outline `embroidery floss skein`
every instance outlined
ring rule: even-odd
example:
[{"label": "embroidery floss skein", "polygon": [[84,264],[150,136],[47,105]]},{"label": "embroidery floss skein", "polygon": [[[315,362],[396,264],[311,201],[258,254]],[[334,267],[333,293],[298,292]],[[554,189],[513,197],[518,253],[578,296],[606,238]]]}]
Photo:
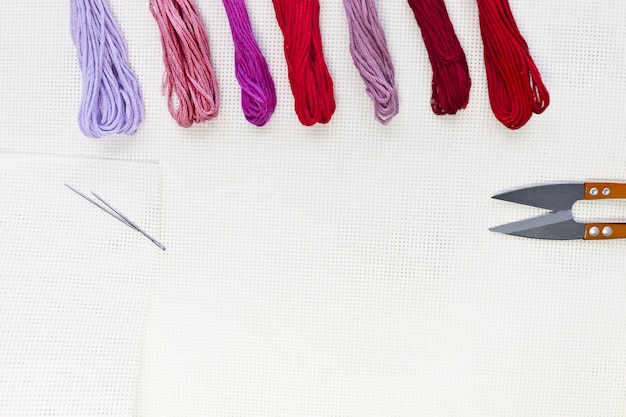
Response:
[{"label": "embroidery floss skein", "polygon": [[458,110],[465,109],[469,100],[469,94],[471,86],[471,81],[466,57],[455,32],[443,0],[408,0],[422,34],[433,70],[431,106],[436,115],[455,114]]},{"label": "embroidery floss skein", "polygon": [[325,123],[329,122],[335,110],[333,83],[324,59],[319,23],[320,9],[318,0],[272,0],[278,23],[284,35],[284,50],[288,68],[289,79],[295,102],[295,110],[301,123],[308,126],[318,123]]},{"label": "embroidery floss skein", "polygon": [[531,56],[526,42],[519,31],[507,0],[478,0],[478,5],[481,31],[484,48],[484,55],[490,101],[493,112],[497,119],[507,127],[511,129],[518,129],[528,122],[533,113],[540,114],[548,107],[550,101],[549,94],[543,83],[539,72]]},{"label": "embroidery floss skein", "polygon": [[383,124],[388,124],[399,111],[398,93],[395,87],[393,64],[388,49],[384,32],[377,13],[375,0],[343,0],[349,26],[350,38],[350,51],[354,62],[366,86],[367,95],[374,101],[376,119]]},{"label": "embroidery floss skein", "polygon": [[72,37],[78,53],[78,59],[83,75],[83,90],[78,119],[79,127],[85,136],[97,138],[113,134],[134,134],[144,120],[144,106],[139,83],[129,64],[127,49],[121,33],[108,8],[105,0],[70,0],[70,21]]},{"label": "embroidery floss skein", "polygon": [[172,116],[181,127],[189,127],[194,123],[204,122],[217,116],[219,107],[219,100],[216,77],[210,62],[210,51],[208,38],[197,8],[193,0],[150,0],[150,10],[160,29],[163,52],[163,58],[166,72],[163,83],[163,89],[168,98],[168,108]]},{"label": "embroidery floss skein", "polygon": [[236,77],[241,87],[242,93],[242,109],[247,120],[257,126],[263,126],[268,122],[276,107],[276,97],[275,86],[266,61],[253,34],[250,19],[246,7],[245,0],[223,0],[231,29],[234,43]]}]

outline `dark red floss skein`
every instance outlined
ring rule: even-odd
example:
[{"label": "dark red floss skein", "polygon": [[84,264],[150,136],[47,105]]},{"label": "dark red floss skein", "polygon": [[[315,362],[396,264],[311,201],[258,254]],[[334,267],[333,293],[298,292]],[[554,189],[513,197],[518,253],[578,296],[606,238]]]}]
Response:
[{"label": "dark red floss skein", "polygon": [[333,83],[324,59],[319,23],[320,9],[318,0],[272,0],[278,23],[284,35],[284,50],[288,68],[289,79],[295,102],[295,111],[301,123],[308,126],[318,123],[325,123],[329,122],[335,110]]},{"label": "dark red floss skein", "polygon": [[519,129],[530,119],[533,113],[540,114],[548,107],[550,101],[549,94],[543,83],[539,72],[531,56],[526,42],[520,33],[509,6],[508,0],[477,0],[478,5],[481,31],[484,47],[484,56],[490,101],[493,112],[497,119],[510,129]]},{"label": "dark red floss skein", "polygon": [[422,34],[432,67],[433,71],[431,105],[434,113],[439,115],[448,114],[454,114],[459,110],[466,108],[468,103],[471,84],[466,56],[456,35],[443,0],[408,0]]}]

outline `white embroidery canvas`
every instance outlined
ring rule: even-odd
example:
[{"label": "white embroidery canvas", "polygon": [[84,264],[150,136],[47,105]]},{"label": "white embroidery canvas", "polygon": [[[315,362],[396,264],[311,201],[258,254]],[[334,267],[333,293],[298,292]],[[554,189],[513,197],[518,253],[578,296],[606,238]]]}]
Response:
[{"label": "white embroidery canvas", "polygon": [[69,416],[131,416],[134,410],[140,359],[150,290],[162,251],[140,234],[102,211],[65,187],[64,182],[86,192],[94,191],[130,219],[155,234],[159,234],[159,169],[155,164],[0,154],[0,415],[8,417]]}]

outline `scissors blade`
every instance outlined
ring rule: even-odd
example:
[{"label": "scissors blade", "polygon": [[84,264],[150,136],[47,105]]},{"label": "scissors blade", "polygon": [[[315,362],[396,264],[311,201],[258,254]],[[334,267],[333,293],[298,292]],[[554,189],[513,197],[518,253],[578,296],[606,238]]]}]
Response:
[{"label": "scissors blade", "polygon": [[493,196],[493,198],[506,201],[547,209],[553,211],[559,211],[570,210],[575,202],[585,198],[585,187],[584,183],[561,183],[559,184],[548,184],[523,188],[503,193]]},{"label": "scissors blade", "polygon": [[571,210],[563,210],[532,218],[495,227],[490,229],[491,231],[530,238],[558,240],[565,240],[582,239],[585,234],[585,224],[577,223],[572,216]]}]

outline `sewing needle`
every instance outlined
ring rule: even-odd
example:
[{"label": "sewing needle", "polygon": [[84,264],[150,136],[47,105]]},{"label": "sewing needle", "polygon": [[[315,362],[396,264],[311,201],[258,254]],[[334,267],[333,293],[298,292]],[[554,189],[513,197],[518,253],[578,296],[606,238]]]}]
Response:
[{"label": "sewing needle", "polygon": [[95,193],[91,191],[91,194],[104,204],[106,207],[99,204],[95,201],[66,183],[64,185],[72,191],[91,203],[111,216],[115,218],[129,227],[137,231],[143,235],[147,238],[154,244],[162,250],[165,251],[166,249],[163,245],[138,226],[133,222],[113,207],[107,202]]}]

